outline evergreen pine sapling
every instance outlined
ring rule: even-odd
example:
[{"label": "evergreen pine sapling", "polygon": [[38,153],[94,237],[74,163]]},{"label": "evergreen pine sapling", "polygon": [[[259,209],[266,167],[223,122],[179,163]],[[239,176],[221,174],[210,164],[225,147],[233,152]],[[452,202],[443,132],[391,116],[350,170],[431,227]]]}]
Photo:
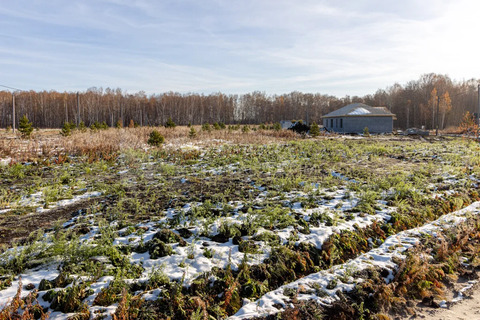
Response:
[{"label": "evergreen pine sapling", "polygon": [[205,131],[209,132],[211,131],[211,127],[209,123],[204,123],[202,126],[202,131]]},{"label": "evergreen pine sapling", "polygon": [[162,144],[164,143],[164,137],[156,130],[154,130],[150,133],[149,138],[147,141],[148,144],[153,146],[158,147]]},{"label": "evergreen pine sapling", "polygon": [[171,118],[170,116],[167,120],[166,124],[165,122],[165,127],[168,128],[175,128],[176,126],[175,122],[171,119]]},{"label": "evergreen pine sapling", "polygon": [[370,128],[366,127],[363,129],[363,136],[368,137],[370,136],[369,129]]},{"label": "evergreen pine sapling", "polygon": [[84,122],[82,121],[81,120],[78,126],[78,128],[81,132],[85,132],[87,128]]},{"label": "evergreen pine sapling", "polygon": [[310,131],[309,132],[312,137],[316,137],[320,135],[320,129],[317,123],[315,122],[314,121],[310,127]]},{"label": "evergreen pine sapling", "polygon": [[194,139],[197,135],[197,133],[194,127],[192,126],[190,129],[189,134],[189,138]]},{"label": "evergreen pine sapling", "polygon": [[71,124],[68,122],[64,122],[64,124],[60,132],[61,135],[65,137],[67,137],[71,135]]},{"label": "evergreen pine sapling", "polygon": [[23,138],[30,138],[31,134],[33,131],[33,126],[31,122],[30,123],[26,115],[23,115],[19,122],[19,131],[20,131]]}]

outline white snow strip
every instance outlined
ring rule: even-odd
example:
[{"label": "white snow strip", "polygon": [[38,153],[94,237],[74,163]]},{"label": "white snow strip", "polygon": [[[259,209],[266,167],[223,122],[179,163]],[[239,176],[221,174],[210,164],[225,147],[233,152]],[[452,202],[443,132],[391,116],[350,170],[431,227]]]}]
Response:
[{"label": "white snow strip", "polygon": [[[273,305],[280,305],[285,306],[290,299],[284,295],[285,288],[292,288],[299,292],[298,299],[313,299],[322,304],[328,304],[336,300],[335,292],[339,289],[343,291],[348,291],[352,289],[357,281],[361,283],[362,279],[356,279],[347,283],[343,283],[341,279],[345,280],[352,270],[357,271],[365,269],[371,266],[394,270],[396,266],[393,261],[393,257],[404,258],[403,252],[414,245],[419,242],[419,236],[426,233],[433,234],[439,229],[444,226],[450,226],[458,223],[466,219],[464,216],[470,212],[474,214],[480,213],[480,202],[476,202],[461,210],[451,213],[421,227],[401,232],[386,239],[384,243],[379,247],[352,260],[344,264],[335,266],[329,270],[324,270],[318,273],[311,274],[292,283],[282,286],[277,289],[266,294],[257,301],[246,304],[234,315],[227,319],[236,320],[244,319],[256,316],[264,316],[282,311]],[[313,293],[319,288],[324,292],[328,293],[328,297],[319,297]],[[337,285],[332,289],[327,289],[327,285],[334,279],[337,281]],[[393,273],[390,271],[390,276],[385,279],[387,283],[393,279]]]}]

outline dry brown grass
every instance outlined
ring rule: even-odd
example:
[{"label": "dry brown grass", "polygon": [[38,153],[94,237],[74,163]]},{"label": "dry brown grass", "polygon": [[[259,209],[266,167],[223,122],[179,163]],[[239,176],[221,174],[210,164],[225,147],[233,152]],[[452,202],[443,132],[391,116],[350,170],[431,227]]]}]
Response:
[{"label": "dry brown grass", "polygon": [[70,137],[64,137],[59,134],[60,130],[52,129],[44,129],[35,131],[29,140],[21,139],[18,133],[14,134],[0,129],[0,159],[9,159],[13,162],[20,162],[57,157],[61,155],[86,155],[93,159],[106,157],[127,149],[143,150],[149,148],[147,141],[151,130],[158,130],[165,138],[164,148],[178,148],[184,145],[191,145],[203,147],[226,143],[239,144],[262,144],[295,139],[302,139],[299,135],[291,131],[253,130],[246,132],[239,130],[214,130],[210,132],[202,131],[200,126],[194,126],[198,136],[193,139],[189,138],[190,127],[183,126],[170,129],[163,127],[146,127],[99,130],[95,131],[88,129],[84,132],[74,132]]}]

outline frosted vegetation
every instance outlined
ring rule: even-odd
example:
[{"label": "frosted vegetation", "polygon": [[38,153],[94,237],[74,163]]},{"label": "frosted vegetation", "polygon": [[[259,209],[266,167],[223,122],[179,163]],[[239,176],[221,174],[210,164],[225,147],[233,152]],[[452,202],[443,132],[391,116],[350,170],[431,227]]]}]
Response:
[{"label": "frosted vegetation", "polygon": [[[344,295],[354,291],[374,273],[386,284],[397,281],[400,266],[409,256],[407,252],[429,237],[474,217],[478,210],[479,147],[475,142],[459,139],[424,142],[419,140],[369,139],[352,140],[319,138],[258,144],[177,145],[140,151],[125,149],[115,157],[93,161],[81,156],[25,163],[4,164],[0,169],[0,235],[3,248],[0,258],[0,307],[8,308],[15,296],[28,298],[38,316],[46,314],[52,319],[127,318],[147,319],[158,318],[189,319],[225,318],[240,319],[285,312],[307,301],[326,308]],[[359,304],[354,312],[367,312]],[[33,225],[27,222],[30,217],[36,217]],[[424,290],[428,291],[433,284],[426,283]]]}]

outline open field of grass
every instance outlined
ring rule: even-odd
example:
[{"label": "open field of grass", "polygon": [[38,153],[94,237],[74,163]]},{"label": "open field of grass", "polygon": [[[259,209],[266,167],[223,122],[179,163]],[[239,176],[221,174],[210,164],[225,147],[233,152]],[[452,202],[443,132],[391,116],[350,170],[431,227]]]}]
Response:
[{"label": "open field of grass", "polygon": [[151,128],[113,129],[75,133],[69,137],[61,137],[57,131],[38,131],[33,140],[13,139],[11,133],[0,132],[0,309],[0,319],[6,319],[20,310],[38,318],[63,319],[236,319],[265,318],[384,319],[409,311],[409,302],[431,296],[441,301],[444,286],[475,271],[479,264],[480,222],[476,216],[479,211],[480,145],[475,141],[458,138],[418,138],[390,136],[356,137],[328,136],[305,138],[286,131],[233,128],[208,132],[196,126],[197,137],[189,137],[189,127],[171,129],[157,128],[165,138],[164,146],[153,148],[146,144]]}]

